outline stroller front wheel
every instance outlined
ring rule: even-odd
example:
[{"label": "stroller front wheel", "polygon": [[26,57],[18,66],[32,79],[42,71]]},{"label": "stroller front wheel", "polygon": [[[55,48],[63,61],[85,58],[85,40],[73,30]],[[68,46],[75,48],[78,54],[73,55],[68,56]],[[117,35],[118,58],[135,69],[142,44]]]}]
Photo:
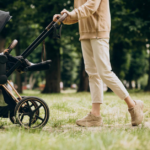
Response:
[{"label": "stroller front wheel", "polygon": [[14,113],[17,123],[18,123],[22,126],[26,128],[40,128],[44,126],[45,126],[49,119],[49,109],[46,103],[41,99],[37,97],[26,97],[22,99],[16,106]]}]

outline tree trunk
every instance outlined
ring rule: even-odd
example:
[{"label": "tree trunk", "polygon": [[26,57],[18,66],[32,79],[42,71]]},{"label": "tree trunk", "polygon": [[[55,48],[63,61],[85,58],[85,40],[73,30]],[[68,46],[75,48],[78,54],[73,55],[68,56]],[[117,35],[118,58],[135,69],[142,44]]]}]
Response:
[{"label": "tree trunk", "polygon": [[129,84],[129,89],[133,89],[132,82],[130,79]]},{"label": "tree trunk", "polygon": [[89,82],[87,73],[86,73],[84,64],[83,57],[81,61],[81,65],[80,78],[80,82],[78,87],[78,91],[77,92],[89,91]]},{"label": "tree trunk", "polygon": [[138,89],[138,82],[139,81],[135,80],[135,89]]},{"label": "tree trunk", "polygon": [[46,84],[44,90],[43,89],[42,93],[60,93],[60,53],[59,49],[60,45],[57,41],[53,39],[53,41],[50,41],[46,43],[46,45],[47,59],[48,59],[52,60],[50,69],[47,71],[46,72]]},{"label": "tree trunk", "polygon": [[33,78],[33,74],[31,74],[29,78],[30,91],[31,90],[32,90],[36,81],[36,80],[37,79]]},{"label": "tree trunk", "polygon": [[[18,87],[17,90],[19,93],[22,93],[22,85],[21,74],[18,72],[16,72],[16,83]],[[17,56],[20,55],[20,43],[18,41],[18,45],[16,47],[16,54]]]}]

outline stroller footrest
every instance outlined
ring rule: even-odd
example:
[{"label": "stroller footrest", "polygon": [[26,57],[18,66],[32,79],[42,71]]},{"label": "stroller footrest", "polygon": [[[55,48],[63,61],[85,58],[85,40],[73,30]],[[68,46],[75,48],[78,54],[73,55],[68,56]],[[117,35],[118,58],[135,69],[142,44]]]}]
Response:
[{"label": "stroller footrest", "polygon": [[25,71],[37,71],[48,70],[50,67],[51,60],[46,60],[48,61],[44,61],[40,63],[36,64],[34,64],[25,68]]}]

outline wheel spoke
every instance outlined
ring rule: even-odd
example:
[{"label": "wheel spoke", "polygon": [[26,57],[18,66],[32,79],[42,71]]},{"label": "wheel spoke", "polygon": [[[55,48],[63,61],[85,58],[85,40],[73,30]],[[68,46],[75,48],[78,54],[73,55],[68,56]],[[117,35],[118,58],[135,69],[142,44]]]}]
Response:
[{"label": "wheel spoke", "polygon": [[41,104],[32,112],[34,113],[43,105]]},{"label": "wheel spoke", "polygon": [[28,100],[26,103],[27,103],[28,107],[30,112],[32,112],[31,108],[30,107]]},{"label": "wheel spoke", "polygon": [[33,116],[29,116],[29,127],[31,127],[32,120]]},{"label": "wheel spoke", "polygon": [[30,104],[30,109],[33,105],[34,106],[33,102],[31,106]]},{"label": "wheel spoke", "polygon": [[37,115],[36,114],[36,118],[40,119],[40,120],[44,121],[44,119],[42,118]]},{"label": "wheel spoke", "polygon": [[19,116],[23,114],[24,115],[29,115],[29,113],[19,113],[18,112]]},{"label": "wheel spoke", "polygon": [[24,114],[22,114],[21,119],[20,119],[22,123],[23,117],[24,119]]}]

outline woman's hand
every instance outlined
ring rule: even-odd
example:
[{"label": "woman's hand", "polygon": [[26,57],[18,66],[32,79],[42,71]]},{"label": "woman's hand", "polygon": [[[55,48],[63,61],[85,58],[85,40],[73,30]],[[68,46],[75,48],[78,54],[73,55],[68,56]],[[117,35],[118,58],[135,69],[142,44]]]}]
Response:
[{"label": "woman's hand", "polygon": [[4,53],[8,53],[9,49],[6,49],[2,52]]},{"label": "woman's hand", "polygon": [[57,22],[57,21],[60,17],[62,15],[59,14],[55,14],[53,17],[53,21],[56,22]]},{"label": "woman's hand", "polygon": [[57,21],[60,17],[60,16],[64,14],[65,13],[67,13],[68,16],[66,17],[70,17],[70,12],[65,9],[64,8],[61,12],[61,15],[59,14],[55,14],[53,17],[53,21],[56,22],[57,22]]},{"label": "woman's hand", "polygon": [[68,17],[70,17],[70,12],[65,9],[64,8],[61,12],[61,16],[62,15],[65,13],[67,13]]}]

